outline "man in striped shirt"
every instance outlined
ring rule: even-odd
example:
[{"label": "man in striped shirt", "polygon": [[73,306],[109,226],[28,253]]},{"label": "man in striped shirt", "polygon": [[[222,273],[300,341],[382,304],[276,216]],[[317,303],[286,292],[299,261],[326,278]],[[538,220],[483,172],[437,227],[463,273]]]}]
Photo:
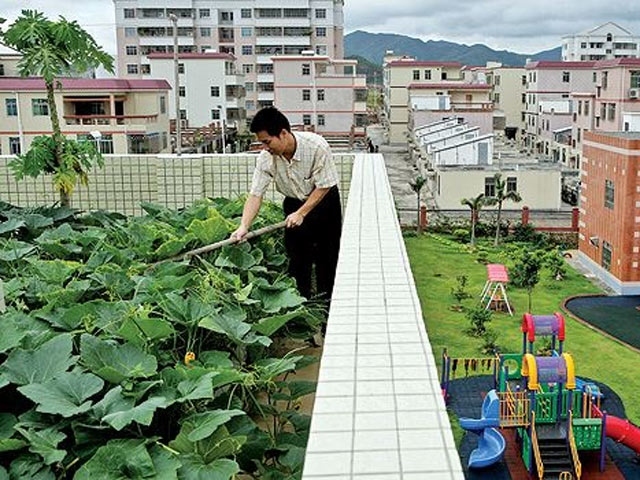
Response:
[{"label": "man in striped shirt", "polygon": [[250,129],[264,147],[258,158],[248,198],[245,203],[239,228],[232,234],[232,238],[240,240],[246,235],[261,206],[263,195],[273,180],[278,191],[284,195],[283,208],[286,218],[285,245],[289,260],[289,273],[295,278],[300,294],[307,298],[312,297],[312,272],[315,265],[316,294],[326,301],[330,301],[338,258],[341,231],[342,217],[338,184],[339,178],[329,145],[321,136],[311,132],[292,132],[288,118],[274,107],[268,107],[259,111],[252,120]]}]

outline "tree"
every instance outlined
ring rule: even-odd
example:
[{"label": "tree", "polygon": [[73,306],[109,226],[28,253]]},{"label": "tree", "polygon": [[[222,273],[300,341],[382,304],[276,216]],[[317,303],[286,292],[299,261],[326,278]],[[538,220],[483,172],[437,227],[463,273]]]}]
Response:
[{"label": "tree", "polygon": [[414,182],[408,182],[414,192],[416,193],[417,197],[417,232],[421,232],[420,212],[421,202],[420,203],[421,195],[421,190],[426,182],[426,179],[420,175],[415,178]]},{"label": "tree", "polygon": [[87,183],[87,172],[93,164],[101,162],[101,157],[91,142],[79,143],[65,138],[61,132],[57,107],[54,96],[55,88],[62,88],[58,78],[69,76],[102,66],[109,72],[113,72],[113,60],[76,21],[68,21],[62,16],[56,21],[52,21],[45,17],[43,13],[33,10],[23,10],[18,18],[4,32],[0,31],[0,41],[18,51],[22,56],[18,64],[18,69],[21,76],[40,76],[44,79],[47,95],[48,112],[53,132],[50,137],[37,137],[28,152],[10,164],[17,179],[27,176],[36,177],[43,173],[53,173],[53,182],[60,195],[61,204],[66,206],[70,205],[70,195],[78,182]]},{"label": "tree", "polygon": [[492,197],[487,197],[486,205],[497,205],[498,207],[496,219],[496,231],[494,245],[497,246],[500,242],[500,231],[502,207],[505,201],[521,202],[521,195],[515,190],[507,190],[507,181],[502,180],[500,172],[494,175],[495,185],[495,195]]},{"label": "tree", "polygon": [[486,203],[486,196],[482,193],[477,196],[473,198],[465,199],[461,199],[461,204],[468,206],[471,210],[471,237],[470,241],[471,245],[475,245],[475,237],[476,239],[475,231],[479,216],[479,212]]},{"label": "tree", "polygon": [[528,299],[528,311],[531,312],[532,304],[532,291],[539,281],[540,277],[540,271],[542,267],[543,261],[542,257],[539,251],[534,251],[523,249],[516,260],[513,268],[512,281],[513,285],[527,289]]}]

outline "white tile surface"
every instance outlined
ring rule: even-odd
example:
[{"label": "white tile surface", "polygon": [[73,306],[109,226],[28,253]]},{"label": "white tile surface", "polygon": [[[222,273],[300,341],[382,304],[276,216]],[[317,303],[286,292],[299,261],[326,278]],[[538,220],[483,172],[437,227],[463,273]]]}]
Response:
[{"label": "white tile surface", "polygon": [[357,154],[343,225],[342,242],[334,295],[328,322],[303,476],[305,480],[464,480],[440,389],[435,362],[424,324],[418,298],[399,226],[382,156]]}]

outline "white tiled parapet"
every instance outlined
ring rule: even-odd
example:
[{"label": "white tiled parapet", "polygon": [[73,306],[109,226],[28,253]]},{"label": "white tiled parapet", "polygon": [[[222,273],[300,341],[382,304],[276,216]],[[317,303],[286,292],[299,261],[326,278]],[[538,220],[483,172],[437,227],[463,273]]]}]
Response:
[{"label": "white tiled parapet", "polygon": [[303,480],[435,480],[464,479],[440,388],[438,374],[423,321],[422,314],[397,217],[382,155],[356,155],[343,228],[340,256],[320,368],[303,476]]}]

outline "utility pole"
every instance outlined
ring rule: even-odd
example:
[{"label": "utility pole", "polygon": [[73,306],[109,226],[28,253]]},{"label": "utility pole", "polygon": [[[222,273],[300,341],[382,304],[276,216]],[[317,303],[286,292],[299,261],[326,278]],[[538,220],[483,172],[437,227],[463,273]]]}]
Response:
[{"label": "utility pole", "polygon": [[180,113],[179,75],[178,37],[177,26],[178,17],[174,14],[170,14],[169,18],[173,25],[173,39],[174,49],[173,53],[174,67],[174,90],[175,106],[176,124],[175,122],[176,130],[176,151],[177,155],[181,155],[182,147],[182,133]]}]

